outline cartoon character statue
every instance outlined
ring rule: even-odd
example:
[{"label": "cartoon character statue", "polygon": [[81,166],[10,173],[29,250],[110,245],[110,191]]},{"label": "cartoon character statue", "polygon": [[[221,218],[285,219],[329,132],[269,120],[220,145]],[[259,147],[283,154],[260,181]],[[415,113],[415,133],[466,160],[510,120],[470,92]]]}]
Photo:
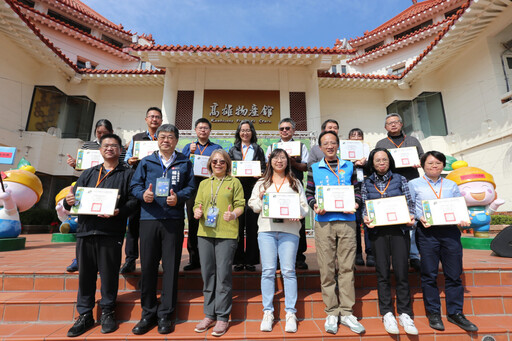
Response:
[{"label": "cartoon character statue", "polygon": [[465,199],[467,204],[470,218],[474,236],[482,238],[487,238],[491,220],[491,214],[497,211],[498,208],[506,202],[502,199],[499,199],[495,189],[496,186],[492,175],[481,169],[476,167],[469,167],[466,161],[457,161],[452,164],[453,171],[445,177],[456,182],[462,195]]},{"label": "cartoon character statue", "polygon": [[65,209],[63,203],[66,197],[69,192],[73,187],[75,183],[72,183],[71,186],[66,187],[57,194],[55,198],[56,203],[56,207],[55,207],[58,217],[61,222],[59,229],[60,233],[66,234],[69,233],[75,233],[77,228],[78,222],[78,218],[75,216],[71,216],[69,211]]},{"label": "cartoon character statue", "polygon": [[0,187],[0,206],[4,206],[0,210],[0,238],[17,238],[21,232],[21,224],[19,216],[19,212],[23,212],[29,209],[38,202],[43,192],[42,184],[40,180],[35,174],[35,168],[26,163],[18,169],[9,170],[2,173],[3,183],[5,191]]}]

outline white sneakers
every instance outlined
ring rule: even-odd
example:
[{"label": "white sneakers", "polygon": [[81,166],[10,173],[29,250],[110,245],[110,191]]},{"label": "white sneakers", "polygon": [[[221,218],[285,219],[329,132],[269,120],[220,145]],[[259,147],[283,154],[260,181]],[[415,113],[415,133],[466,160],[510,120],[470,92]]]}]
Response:
[{"label": "white sneakers", "polygon": [[292,333],[298,332],[297,331],[297,319],[294,313],[287,313],[286,316],[285,332]]},{"label": "white sneakers", "polygon": [[402,313],[399,317],[399,322],[401,326],[403,326],[406,333],[412,335],[418,335],[418,331],[414,324],[413,320],[412,320],[408,314]]},{"label": "white sneakers", "polygon": [[264,332],[268,332],[272,331],[274,318],[273,313],[272,311],[266,310],[264,313],[262,321],[260,325],[260,331]]},{"label": "white sneakers", "polygon": [[[392,312],[389,312],[384,315],[383,320],[384,327],[386,331],[390,334],[399,334],[398,324]],[[408,314],[402,313],[399,317],[399,322],[401,326],[403,326],[406,333],[412,335],[418,335],[418,331],[415,326],[413,321]]]},{"label": "white sneakers", "polygon": [[[260,326],[260,331],[265,332],[271,332],[273,327],[274,318],[273,313],[272,311],[264,311],[263,319],[262,320]],[[297,319],[294,313],[287,313],[286,318],[285,331],[289,333],[295,333],[297,330]]]},{"label": "white sneakers", "polygon": [[338,316],[336,315],[328,315],[325,322],[324,327],[326,332],[332,334],[336,334],[338,330]]},{"label": "white sneakers", "polygon": [[353,315],[347,315],[345,316],[341,316],[340,319],[340,323],[350,328],[351,331],[358,334],[365,332],[365,328],[362,324],[358,322],[357,318]]}]

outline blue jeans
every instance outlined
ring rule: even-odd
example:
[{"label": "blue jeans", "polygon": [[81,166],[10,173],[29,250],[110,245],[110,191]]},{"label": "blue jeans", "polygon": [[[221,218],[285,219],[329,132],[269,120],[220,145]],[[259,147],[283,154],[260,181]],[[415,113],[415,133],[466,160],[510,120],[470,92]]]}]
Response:
[{"label": "blue jeans", "polygon": [[284,281],[285,301],[285,311],[289,313],[296,313],[295,307],[297,299],[297,282],[295,270],[295,263],[299,240],[299,236],[284,232],[259,232],[258,239],[262,268],[261,286],[263,309],[265,311],[274,311],[273,302],[275,291],[275,277],[277,265],[277,256],[279,255],[281,273]]}]

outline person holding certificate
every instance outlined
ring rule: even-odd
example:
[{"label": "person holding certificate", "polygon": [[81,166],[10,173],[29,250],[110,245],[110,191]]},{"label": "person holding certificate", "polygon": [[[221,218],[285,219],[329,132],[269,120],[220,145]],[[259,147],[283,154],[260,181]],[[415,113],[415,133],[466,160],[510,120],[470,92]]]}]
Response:
[{"label": "person holding certificate", "polygon": [[[156,133],[159,150],[141,160],[138,165],[131,183],[132,194],[141,202],[140,230],[141,272],[140,288],[142,312],[141,319],[132,330],[134,334],[141,335],[146,333],[158,323],[158,333],[163,334],[171,333],[174,329],[174,325],[170,318],[176,307],[178,275],[181,258],[184,233],[184,207],[186,200],[190,198],[194,190],[194,182],[192,165],[189,159],[182,154],[175,151],[179,138],[179,131],[173,124],[164,124],[157,129]],[[159,305],[157,298],[158,273],[160,260],[163,268],[162,288]]]},{"label": "person holding certificate", "polygon": [[458,227],[467,227],[471,223],[462,221],[458,225],[429,225],[424,216],[422,201],[425,200],[451,198],[461,196],[458,186],[455,182],[441,177],[441,173],[446,165],[446,156],[439,151],[429,151],[422,156],[420,160],[425,175],[409,182],[410,191],[415,204],[415,212],[417,220],[421,221],[416,230],[417,242],[421,257],[421,282],[424,304],[430,327],[437,330],[444,330],[441,314],[441,306],[437,278],[439,270],[439,260],[442,265],[445,281],[446,311],[448,321],[455,324],[464,330],[473,332],[479,329],[463,315],[464,291],[462,280],[462,254],[463,250],[460,238],[461,233]]},{"label": "person holding certificate", "polygon": [[[95,299],[97,276],[98,270],[101,278],[101,296],[100,305],[102,312],[100,320],[102,333],[111,333],[117,329],[114,310],[117,296],[119,280],[118,275],[121,262],[122,245],[126,228],[127,218],[130,213],[137,205],[137,200],[130,195],[129,185],[134,171],[124,163],[119,163],[119,156],[121,152],[122,142],[118,136],[113,134],[105,134],[99,139],[100,147],[100,152],[104,160],[102,164],[89,168],[82,173],[77,181],[75,186],[66,197],[64,206],[68,211],[76,203],[75,194],[78,187],[109,189],[118,189],[118,200],[112,216],[102,215],[79,215],[77,233],[77,244],[79,269],[77,302],[76,307],[79,316],[68,332],[68,337],[75,337],[84,333],[94,326],[93,309],[95,305]],[[96,204],[100,209],[102,205],[100,200]]]},{"label": "person holding certificate", "polygon": [[199,257],[203,282],[204,308],[205,318],[195,327],[195,331],[199,333],[204,332],[213,326],[212,336],[220,336],[226,333],[229,325],[229,317],[232,306],[232,267],[233,259],[238,243],[239,224],[238,219],[244,211],[245,203],[243,189],[239,180],[231,176],[231,160],[227,152],[222,149],[218,149],[213,151],[208,161],[207,167],[212,176],[201,182],[197,191],[194,208],[194,218],[199,220],[198,239]]},{"label": "person holding certificate", "polygon": [[[273,311],[274,311],[273,302],[275,291],[275,275],[277,267],[277,260],[279,256],[281,273],[284,281],[286,319],[285,331],[293,333],[297,331],[296,307],[297,293],[297,282],[295,268],[295,261],[299,240],[299,233],[301,226],[299,219],[278,219],[264,218],[262,213],[258,216],[258,243],[260,251],[262,266],[261,289],[264,315],[259,330],[268,332],[272,330],[274,318]],[[252,189],[249,205],[256,213],[262,212],[264,195],[268,193],[295,193],[299,196],[300,204],[300,214],[303,218],[308,212],[308,207],[302,184],[293,174],[289,157],[283,149],[274,149],[269,158],[268,167],[263,176]]]},{"label": "person holding certificate", "polygon": [[[252,190],[256,182],[259,177],[250,176],[248,177],[244,176],[239,178],[243,188],[246,205],[244,212],[239,219],[239,233],[238,246],[234,258],[234,271],[242,271],[244,268],[249,271],[256,271],[255,265],[259,263],[259,254],[257,237],[258,231],[257,216],[247,204],[251,195]],[[256,131],[251,121],[247,120],[243,120],[239,125],[235,134],[235,141],[234,145],[229,151],[230,158],[234,161],[254,161],[259,162],[262,175],[265,169],[265,155],[263,150],[257,143],[257,138]]]},{"label": "person holding certificate", "polygon": [[[376,262],[379,309],[382,316],[385,329],[389,334],[399,334],[398,324],[395,318],[392,298],[390,274],[390,265],[392,264],[396,285],[396,295],[398,319],[407,334],[418,335],[418,331],[411,318],[412,312],[410,292],[408,278],[408,257],[410,245],[409,231],[414,222],[414,202],[411,197],[406,178],[394,172],[395,164],[389,150],[382,148],[373,149],[368,157],[367,170],[369,176],[365,178],[361,190],[363,205],[363,219],[368,228]],[[405,224],[376,226],[372,224],[372,220],[368,216],[365,204],[367,200],[395,197],[396,196],[405,196],[411,219],[410,223]]]},{"label": "person holding certificate", "polygon": [[[223,148],[215,143],[211,142],[209,138],[212,126],[209,120],[205,118],[199,118],[195,123],[195,130],[197,137],[197,141],[188,144],[183,148],[182,152],[188,159],[193,155],[210,156],[214,150],[221,149]],[[194,213],[193,208],[196,195],[195,191],[186,204],[188,223],[187,249],[189,254],[189,263],[182,268],[186,271],[194,270],[200,268],[197,233],[199,225],[198,220],[194,218]],[[195,189],[199,188],[200,183],[209,177],[199,176],[195,173]]]},{"label": "person holding certificate", "polygon": [[[339,147],[339,137],[333,131],[325,131],[320,134],[318,143],[325,156],[323,160],[309,167],[306,194],[309,206],[315,210],[315,242],[320,273],[322,296],[327,316],[324,326],[327,333],[337,334],[338,328],[338,321],[356,333],[361,334],[366,330],[353,314],[353,307],[355,303],[354,273],[356,250],[356,232],[355,211],[361,203],[360,186],[357,181],[352,162],[339,159],[336,154]],[[319,207],[316,196],[316,186],[324,186],[335,186],[354,185],[355,202],[354,211],[344,212],[329,212]],[[336,284],[336,259],[338,266],[338,279]],[[336,294],[336,285],[340,288],[338,298]]]}]

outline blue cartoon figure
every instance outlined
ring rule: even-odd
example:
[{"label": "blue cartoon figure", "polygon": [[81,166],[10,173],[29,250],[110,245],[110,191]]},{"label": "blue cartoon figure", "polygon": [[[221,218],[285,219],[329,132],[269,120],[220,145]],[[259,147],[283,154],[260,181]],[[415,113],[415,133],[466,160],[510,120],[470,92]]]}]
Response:
[{"label": "blue cartoon figure", "polygon": [[0,188],[0,215],[0,238],[17,238],[21,232],[21,224],[19,216],[19,212],[23,212],[29,209],[38,202],[43,192],[42,184],[40,180],[35,174],[35,168],[29,165],[24,165],[19,169],[9,170],[1,173],[3,181],[3,188]]},{"label": "blue cartoon figure", "polygon": [[71,216],[69,211],[65,209],[63,203],[66,197],[69,192],[73,187],[75,183],[74,183],[69,186],[63,189],[56,195],[55,199],[56,203],[56,207],[55,207],[58,217],[61,222],[61,224],[59,228],[59,232],[64,234],[71,233],[75,233],[77,228],[78,222],[78,218],[75,216]]},{"label": "blue cartoon figure", "polygon": [[496,187],[493,176],[480,168],[474,167],[469,167],[466,161],[455,161],[452,165],[453,170],[446,178],[456,182],[459,188],[461,195],[465,198],[468,209],[471,222],[470,228],[472,228],[475,237],[486,238],[489,236],[488,232],[490,228],[491,214],[497,211],[498,208],[506,202],[502,199],[498,198],[495,188]]}]

